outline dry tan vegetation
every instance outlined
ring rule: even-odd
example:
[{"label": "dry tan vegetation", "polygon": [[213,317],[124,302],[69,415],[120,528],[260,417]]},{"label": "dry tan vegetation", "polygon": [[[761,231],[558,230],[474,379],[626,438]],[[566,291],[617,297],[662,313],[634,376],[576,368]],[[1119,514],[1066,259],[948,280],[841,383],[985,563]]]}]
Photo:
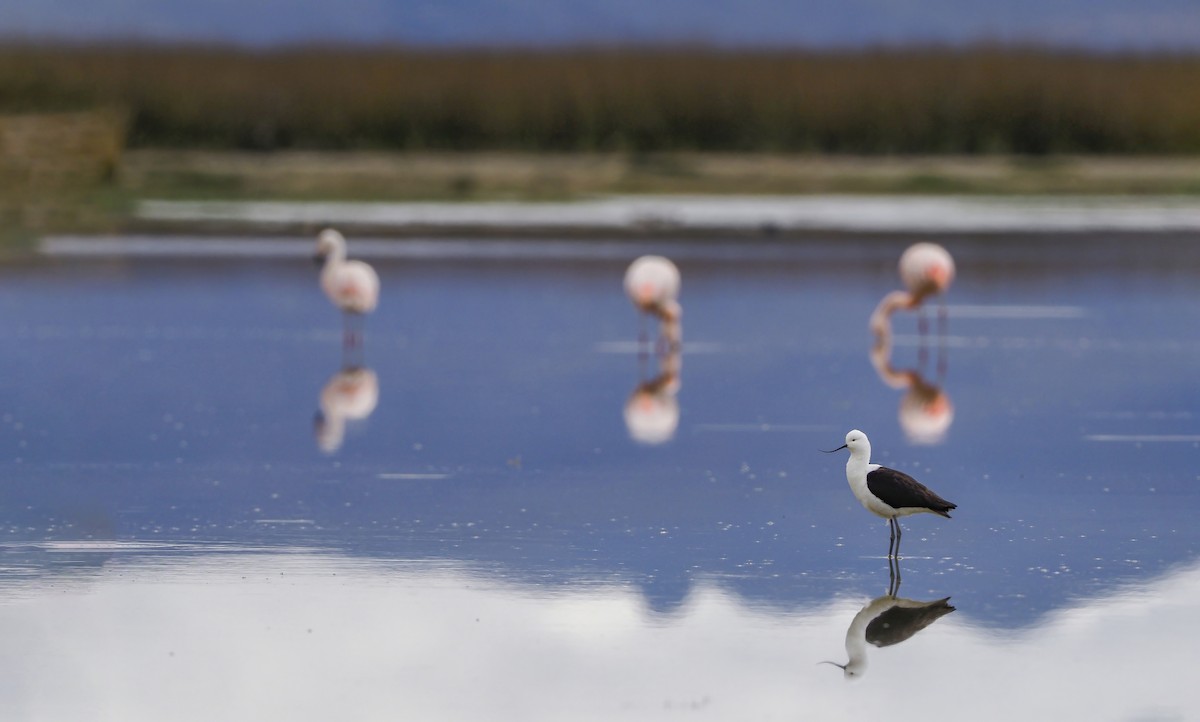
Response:
[{"label": "dry tan vegetation", "polygon": [[691,48],[571,49],[540,51],[423,51],[399,49],[292,48],[266,52],[194,47],[62,47],[0,46],[0,111],[115,106],[130,110],[132,146],[233,149],[505,150],[639,153],[681,151],[902,154],[1200,153],[1200,56],[1095,55],[1020,48],[920,49],[851,52],[755,51],[734,52]]},{"label": "dry tan vegetation", "polygon": [[104,215],[93,201],[98,190],[114,187],[126,133],[126,120],[123,113],[110,111],[90,112],[36,113],[0,115],[0,221],[5,229],[37,230],[68,226],[96,225]]}]

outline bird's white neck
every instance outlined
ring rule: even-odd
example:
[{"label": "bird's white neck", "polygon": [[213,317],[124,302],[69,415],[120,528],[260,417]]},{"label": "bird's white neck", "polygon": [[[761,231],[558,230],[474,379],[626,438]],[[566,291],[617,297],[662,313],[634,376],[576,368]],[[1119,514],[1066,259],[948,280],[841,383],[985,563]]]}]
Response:
[{"label": "bird's white neck", "polygon": [[331,283],[341,271],[346,262],[346,251],[343,245],[338,244],[333,246],[326,256],[323,266],[321,268],[321,275],[322,283]]},{"label": "bird's white neck", "polygon": [[871,601],[858,612],[852,621],[847,631],[845,639],[845,649],[849,659],[843,669],[845,676],[851,678],[860,676],[865,672],[868,663],[867,654],[866,630],[871,621],[878,616],[885,609],[894,604],[894,597],[884,595]]},{"label": "bird's white neck", "polygon": [[338,265],[346,261],[346,250],[344,244],[332,244],[329,252],[326,257],[325,264],[325,268]]},{"label": "bird's white neck", "polygon": [[866,479],[870,464],[870,447],[869,442],[865,442],[852,451],[846,465],[846,476],[852,490],[861,501],[867,498]]},{"label": "bird's white neck", "polygon": [[877,336],[890,332],[890,318],[896,311],[913,308],[919,302],[919,297],[909,292],[897,290],[889,293],[881,300],[869,319],[869,328]]},{"label": "bird's white neck", "polygon": [[864,467],[870,464],[871,449],[869,441],[864,441],[855,448],[851,450],[850,456],[847,462],[847,468],[856,467]]}]

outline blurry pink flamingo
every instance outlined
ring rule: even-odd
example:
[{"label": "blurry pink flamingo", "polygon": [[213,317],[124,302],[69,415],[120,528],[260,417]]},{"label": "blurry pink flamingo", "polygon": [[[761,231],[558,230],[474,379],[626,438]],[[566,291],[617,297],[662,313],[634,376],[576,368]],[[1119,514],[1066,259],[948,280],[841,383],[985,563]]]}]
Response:
[{"label": "blurry pink flamingo", "polygon": [[[902,255],[899,262],[899,273],[907,290],[891,292],[881,300],[871,317],[870,328],[878,334],[892,314],[897,310],[919,309],[929,296],[941,296],[947,291],[955,276],[955,266],[952,256],[941,245],[925,242],[911,245]],[[943,303],[938,310],[940,323],[945,323],[945,308]],[[921,332],[925,331],[924,316],[920,318]]]},{"label": "blurry pink flamingo", "polygon": [[[947,313],[943,295],[954,280],[956,270],[953,258],[945,248],[937,244],[927,242],[915,243],[905,250],[899,261],[899,272],[906,289],[891,292],[882,299],[870,317],[869,327],[878,339],[885,333],[890,333],[890,318],[898,310],[920,309],[918,320],[918,331],[923,341],[927,331],[927,324],[923,309],[924,300],[931,296],[939,297],[938,316],[938,337],[943,340],[947,331]],[[924,364],[927,352],[923,342],[919,350],[920,363]],[[944,373],[944,355],[939,357],[939,373]]]},{"label": "blurry pink flamingo", "polygon": [[362,317],[375,309],[378,303],[380,284],[378,276],[372,267],[360,260],[347,260],[346,242],[341,233],[332,229],[325,229],[318,235],[315,261],[321,265],[320,284],[323,291],[333,304],[343,312],[344,319],[343,350],[362,347]]},{"label": "blurry pink flamingo", "polygon": [[[646,255],[635,260],[629,267],[623,280],[626,292],[635,306],[641,313],[657,316],[661,322],[661,337],[671,350],[681,346],[681,321],[682,309],[677,300],[681,284],[680,274],[675,264],[665,257],[654,255]],[[643,332],[639,341],[645,341]]]}]

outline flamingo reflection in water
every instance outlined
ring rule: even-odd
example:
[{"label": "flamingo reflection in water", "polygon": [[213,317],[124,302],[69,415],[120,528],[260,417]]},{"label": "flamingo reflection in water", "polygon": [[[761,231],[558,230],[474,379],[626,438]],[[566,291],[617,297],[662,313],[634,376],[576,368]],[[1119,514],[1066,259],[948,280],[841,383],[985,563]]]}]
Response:
[{"label": "flamingo reflection in water", "polygon": [[346,242],[342,234],[333,229],[324,229],[318,236],[315,260],[321,267],[320,286],[333,305],[343,311],[343,353],[348,354],[357,350],[360,354],[363,344],[363,317],[374,310],[378,303],[380,284],[378,276],[371,266],[359,260],[347,260]]},{"label": "flamingo reflection in water", "polygon": [[867,644],[883,649],[906,641],[944,616],[955,611],[955,607],[949,604],[949,597],[928,601],[920,601],[898,597],[900,577],[899,559],[889,559],[890,582],[887,593],[870,601],[855,615],[846,633],[845,648],[849,660],[844,664],[830,661],[822,662],[842,668],[845,680],[855,680],[864,676],[868,665]]},{"label": "flamingo reflection in water", "polygon": [[[937,444],[943,441],[954,419],[954,407],[949,396],[942,386],[948,365],[944,347],[940,345],[934,381],[927,379],[919,368],[897,369],[892,365],[892,331],[889,319],[877,335],[869,353],[870,360],[881,380],[892,389],[906,390],[900,401],[898,415],[899,424],[909,441],[920,444]],[[923,367],[926,354],[919,354]]]},{"label": "flamingo reflection in water", "polygon": [[343,368],[332,376],[322,389],[319,398],[319,410],[314,421],[314,433],[318,449],[327,454],[332,454],[340,449],[344,441],[348,425],[352,426],[365,421],[374,411],[378,403],[379,385],[377,376],[373,370],[360,366]]},{"label": "flamingo reflection in water", "polygon": [[651,445],[661,444],[673,438],[679,423],[680,411],[677,395],[680,389],[681,353],[678,345],[672,345],[668,352],[659,356],[659,374],[654,378],[639,382],[624,406],[624,419],[631,438],[640,443]]}]

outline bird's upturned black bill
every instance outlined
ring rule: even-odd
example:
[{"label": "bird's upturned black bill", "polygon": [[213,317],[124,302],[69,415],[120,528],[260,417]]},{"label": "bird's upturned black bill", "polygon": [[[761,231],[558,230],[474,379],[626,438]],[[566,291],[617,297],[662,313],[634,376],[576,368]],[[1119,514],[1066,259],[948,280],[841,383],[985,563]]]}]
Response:
[{"label": "bird's upturned black bill", "polygon": [[325,254],[316,254],[311,257],[313,262],[318,268],[324,265],[326,258]]},{"label": "bird's upturned black bill", "polygon": [[834,453],[837,451],[848,448],[848,447],[847,443],[833,450],[819,450],[825,453]]}]

